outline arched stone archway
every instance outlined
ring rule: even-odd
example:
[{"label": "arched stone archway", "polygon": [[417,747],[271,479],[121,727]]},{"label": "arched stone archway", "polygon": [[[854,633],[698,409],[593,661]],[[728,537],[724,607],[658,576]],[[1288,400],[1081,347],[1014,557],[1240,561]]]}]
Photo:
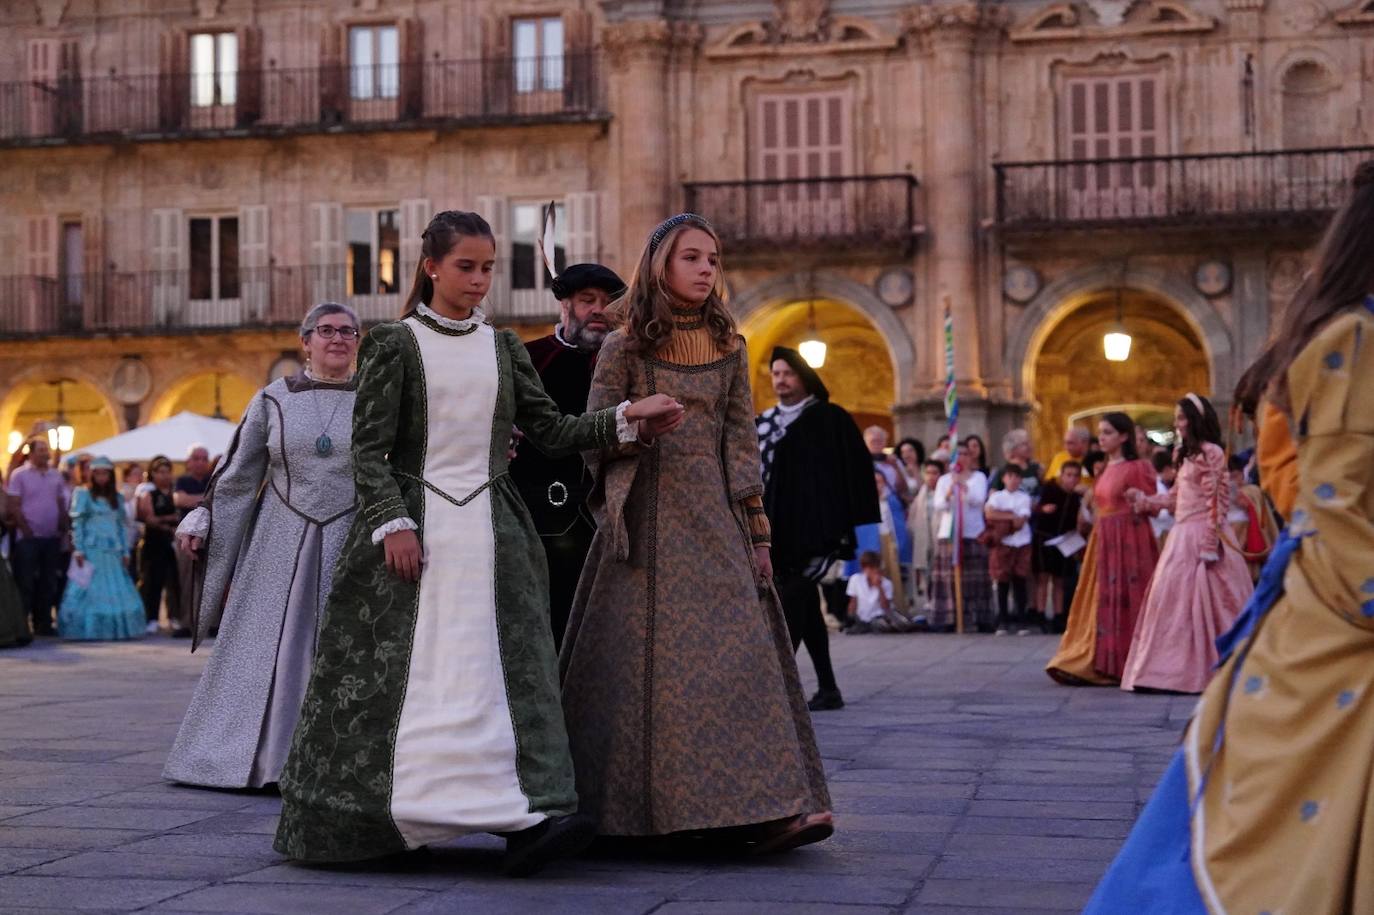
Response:
[{"label": "arched stone archway", "polygon": [[874,325],[885,342],[892,365],[894,378],[893,405],[901,403],[915,387],[918,366],[916,350],[906,325],[893,309],[880,301],[869,287],[844,277],[818,271],[814,276],[807,273],[796,273],[779,275],[744,290],[731,299],[731,309],[742,326],[747,325],[762,311],[789,303],[828,299],[853,308]]},{"label": "arched stone archway", "polygon": [[1091,297],[1114,291],[1118,287],[1152,296],[1164,307],[1171,307],[1190,325],[1203,346],[1207,357],[1212,389],[1227,406],[1239,373],[1231,331],[1225,320],[1213,304],[1180,276],[1160,268],[1141,266],[1129,268],[1123,273],[1118,265],[1108,263],[1091,266],[1064,276],[1047,285],[1027,306],[1006,342],[1004,357],[1008,366],[1019,369],[1019,375],[1014,373],[1016,397],[1029,398],[1032,392],[1029,383],[1036,354],[1059,322]]},{"label": "arched stone archway", "polygon": [[61,407],[74,431],[73,450],[79,450],[86,445],[112,436],[121,431],[120,419],[121,411],[99,379],[79,367],[69,366],[57,371],[50,366],[41,366],[23,371],[16,377],[0,401],[0,430],[7,442],[12,430],[27,438],[35,422],[55,420],[58,410],[56,381],[63,381]]},{"label": "arched stone archway", "polygon": [[260,385],[239,372],[221,369],[210,369],[188,373],[167,386],[157,397],[149,414],[149,423],[160,422],[186,409],[204,415],[212,415],[216,407],[214,390],[215,378],[220,380],[219,401],[218,406],[225,417],[234,422],[238,421]]}]

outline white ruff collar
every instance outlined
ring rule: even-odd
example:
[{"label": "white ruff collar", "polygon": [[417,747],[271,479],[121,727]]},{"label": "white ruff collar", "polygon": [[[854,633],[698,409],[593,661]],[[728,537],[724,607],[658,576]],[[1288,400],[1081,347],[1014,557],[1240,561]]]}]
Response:
[{"label": "white ruff collar", "polygon": [[416,305],[416,313],[432,320],[444,327],[453,330],[468,331],[481,324],[487,323],[484,311],[479,307],[474,307],[470,318],[465,320],[452,319],[439,314],[423,303]]}]

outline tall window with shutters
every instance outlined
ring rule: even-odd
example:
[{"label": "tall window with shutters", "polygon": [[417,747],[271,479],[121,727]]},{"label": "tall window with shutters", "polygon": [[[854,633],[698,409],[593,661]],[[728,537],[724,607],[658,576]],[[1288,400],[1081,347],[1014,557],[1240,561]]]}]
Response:
[{"label": "tall window with shutters", "polygon": [[232,32],[198,32],[189,36],[189,101],[192,126],[196,128],[225,128],[233,126],[235,121],[235,108],[238,98],[238,36]]},{"label": "tall window with shutters", "polygon": [[348,32],[349,78],[350,96],[355,101],[398,98],[400,89],[400,49],[399,32],[396,24],[352,26]]},{"label": "tall window with shutters", "polygon": [[192,217],[188,221],[188,254],[189,258],[187,322],[194,325],[222,325],[237,321],[241,279],[239,269],[239,219],[237,215]]},{"label": "tall window with shutters", "polygon": [[513,74],[515,91],[519,94],[542,92],[561,92],[564,87],[564,28],[562,17],[517,18],[512,22]]},{"label": "tall window with shutters", "polygon": [[842,233],[853,214],[853,206],[846,206],[844,183],[823,180],[847,176],[851,170],[850,96],[844,90],[808,93],[766,94],[757,97],[752,137],[751,177],[764,183],[754,186],[749,193],[750,220],[761,233],[784,238],[828,236]]},{"label": "tall window with shutters", "polygon": [[1164,184],[1160,163],[1139,159],[1166,154],[1168,148],[1168,134],[1163,109],[1163,76],[1156,72],[1076,77],[1066,80],[1063,91],[1064,139],[1066,156],[1071,160],[1118,159],[1131,161],[1074,165],[1069,171],[1068,205],[1073,218],[1113,218],[1162,214],[1164,204]]}]

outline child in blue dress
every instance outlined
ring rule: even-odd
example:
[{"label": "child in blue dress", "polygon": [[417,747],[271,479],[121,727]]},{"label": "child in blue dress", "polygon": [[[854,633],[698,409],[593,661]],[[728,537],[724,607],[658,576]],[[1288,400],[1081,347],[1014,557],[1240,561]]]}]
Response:
[{"label": "child in blue dress", "polygon": [[74,552],[67,585],[59,610],[59,632],[63,638],[74,640],[112,640],[136,638],[145,633],[143,605],[127,570],[129,555],[128,523],[121,495],[115,487],[113,462],[101,456],[92,462],[90,484],[75,491],[71,507]]}]

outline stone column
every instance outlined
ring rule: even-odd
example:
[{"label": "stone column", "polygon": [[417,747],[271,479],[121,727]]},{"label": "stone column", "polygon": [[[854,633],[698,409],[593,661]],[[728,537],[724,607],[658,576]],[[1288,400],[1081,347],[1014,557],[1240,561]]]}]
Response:
[{"label": "stone column", "polygon": [[681,49],[690,52],[699,39],[700,28],[692,23],[672,23],[661,20],[639,20],[608,24],[601,37],[610,74],[611,124],[611,146],[619,165],[612,173],[618,199],[615,208],[604,211],[603,228],[615,236],[605,248],[619,254],[619,268],[630,271],[650,230],[670,214],[676,198],[673,162],[674,125],[680,120],[674,116],[669,62]]},{"label": "stone column", "polygon": [[[927,139],[923,169],[918,175],[925,188],[925,222],[926,300],[918,306],[917,339],[923,338],[925,396],[914,405],[914,415],[944,410],[935,396],[944,379],[943,316],[946,300],[951,306],[955,328],[954,353],[961,408],[969,429],[987,430],[987,389],[983,379],[979,269],[980,173],[989,166],[979,148],[978,125],[983,115],[983,101],[975,80],[975,49],[981,33],[999,26],[1004,16],[1000,10],[967,1],[950,4],[909,8],[904,18],[924,57]],[[936,415],[920,425],[928,430],[942,421]]]}]

